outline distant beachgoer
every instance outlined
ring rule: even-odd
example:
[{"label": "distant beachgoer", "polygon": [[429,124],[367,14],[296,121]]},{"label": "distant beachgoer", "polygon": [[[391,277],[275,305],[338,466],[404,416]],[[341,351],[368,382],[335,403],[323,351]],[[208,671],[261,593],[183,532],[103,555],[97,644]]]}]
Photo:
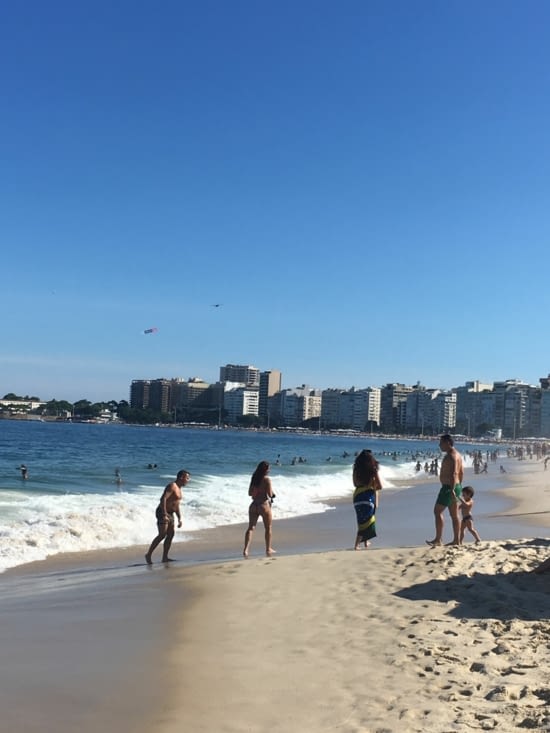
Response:
[{"label": "distant beachgoer", "polygon": [[119,486],[121,485],[123,481],[121,475],[120,470],[121,469],[117,468],[115,470],[115,483]]},{"label": "distant beachgoer", "polygon": [[375,517],[378,504],[378,493],[382,488],[381,482],[378,471],[378,463],[370,450],[362,450],[357,456],[354,462],[352,475],[354,487],[353,501],[357,522],[357,532],[354,549],[358,550],[362,541],[366,548],[370,539],[376,537],[376,530]]},{"label": "distant beachgoer", "polygon": [[177,475],[175,481],[168,484],[165,488],[156,511],[158,533],[152,542],[145,556],[147,564],[152,564],[152,554],[156,547],[164,540],[163,549],[162,562],[168,562],[172,560],[168,555],[175,532],[174,513],[178,519],[178,528],[181,528],[182,524],[180,510],[180,506],[183,496],[181,489],[187,484],[190,478],[190,474],[185,470],[180,470]]},{"label": "distant beachgoer", "polygon": [[19,468],[19,469],[21,473],[21,477],[23,480],[27,480],[28,478],[28,470],[26,466],[27,465],[21,464]]},{"label": "distant beachgoer", "polygon": [[459,499],[461,503],[460,507],[462,514],[462,518],[460,532],[460,544],[464,543],[463,542],[466,529],[471,533],[477,543],[481,542],[481,539],[473,524],[473,518],[472,514],[474,501],[474,489],[470,486],[465,486]]},{"label": "distant beachgoer", "polygon": [[506,473],[506,470],[502,464],[500,466],[500,472],[502,473]]},{"label": "distant beachgoer", "polygon": [[453,531],[453,538],[452,545],[460,545],[460,529],[459,502],[462,491],[462,483],[464,470],[462,456],[454,447],[454,440],[448,433],[440,437],[439,447],[445,454],[441,464],[440,475],[441,487],[434,508],[436,534],[434,540],[426,540],[427,544],[434,546],[441,545],[444,525],[443,513],[447,508],[452,519]]},{"label": "distant beachgoer", "polygon": [[249,524],[245,534],[243,556],[248,557],[252,534],[260,517],[262,518],[265,532],[265,544],[266,554],[268,557],[274,554],[275,552],[271,545],[272,537],[272,511],[271,506],[275,495],[273,491],[270,478],[267,476],[270,467],[268,462],[261,461],[252,475],[249,487],[248,494],[252,499],[249,509]]}]

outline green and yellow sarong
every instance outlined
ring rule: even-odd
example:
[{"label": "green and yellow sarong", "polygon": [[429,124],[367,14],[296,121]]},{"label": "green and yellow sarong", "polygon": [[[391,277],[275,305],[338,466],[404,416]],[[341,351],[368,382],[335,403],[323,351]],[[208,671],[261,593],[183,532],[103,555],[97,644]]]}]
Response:
[{"label": "green and yellow sarong", "polygon": [[360,540],[365,542],[376,537],[375,515],[376,507],[376,499],[375,490],[370,487],[357,487],[354,492],[353,497],[353,502],[356,514],[358,529],[358,536]]}]

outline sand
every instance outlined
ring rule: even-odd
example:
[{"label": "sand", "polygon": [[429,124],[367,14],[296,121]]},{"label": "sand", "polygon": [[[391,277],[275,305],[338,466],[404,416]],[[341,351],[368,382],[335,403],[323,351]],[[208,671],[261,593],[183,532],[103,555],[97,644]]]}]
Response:
[{"label": "sand", "polygon": [[[98,730],[166,733],[212,731],[232,733],[295,732],[390,733],[424,731],[523,730],[550,731],[550,574],[538,575],[529,572],[550,554],[548,535],[550,504],[550,471],[544,473],[541,462],[507,462],[509,488],[495,492],[495,505],[479,496],[475,518],[484,542],[456,547],[428,548],[421,537],[432,537],[434,486],[429,496],[419,490],[409,511],[396,511],[388,496],[381,503],[380,524],[386,531],[366,550],[354,552],[349,506],[306,520],[275,523],[274,536],[279,553],[270,559],[261,556],[262,537],[255,536],[250,560],[239,557],[244,526],[207,533],[192,543],[173,547],[186,558],[183,562],[146,568],[132,550],[62,557],[0,575],[0,642],[5,662],[0,668],[0,705],[4,730],[92,733]],[[398,539],[405,526],[416,523],[415,510],[424,518],[413,544],[405,547]],[[394,532],[393,547],[383,545]],[[475,477],[478,494],[484,479]]]},{"label": "sand", "polygon": [[350,733],[413,731],[512,730],[523,728],[550,730],[549,578],[530,574],[526,570],[550,550],[548,543],[525,540],[505,543],[489,542],[478,546],[438,549],[344,551],[217,565],[188,571],[185,579],[198,593],[182,624],[172,661],[181,685],[176,706],[163,719],[158,731],[173,733],[180,730],[241,732],[250,731],[339,731]]}]

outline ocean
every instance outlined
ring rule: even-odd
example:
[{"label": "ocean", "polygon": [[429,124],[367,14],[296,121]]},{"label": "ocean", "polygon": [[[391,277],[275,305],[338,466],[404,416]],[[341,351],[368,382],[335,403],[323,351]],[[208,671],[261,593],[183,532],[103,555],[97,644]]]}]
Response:
[{"label": "ocean", "polygon": [[[175,542],[186,542],[196,530],[247,522],[249,478],[260,460],[268,460],[275,495],[274,514],[276,519],[331,512],[330,499],[352,497],[351,469],[355,452],[369,447],[379,460],[385,490],[409,488],[427,479],[424,471],[416,473],[416,460],[423,462],[440,455],[437,437],[430,441],[403,440],[312,434],[98,424],[0,420],[0,571],[59,553],[138,545],[147,547],[156,531],[154,512],[164,487],[182,467],[192,474],[184,493],[182,531],[177,531]],[[21,479],[20,464],[27,465],[28,480]],[[122,481],[117,483],[116,470]]]}]

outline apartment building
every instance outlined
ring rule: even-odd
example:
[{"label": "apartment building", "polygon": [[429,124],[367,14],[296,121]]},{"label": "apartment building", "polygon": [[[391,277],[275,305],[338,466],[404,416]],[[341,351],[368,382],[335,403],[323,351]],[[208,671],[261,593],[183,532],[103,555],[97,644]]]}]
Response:
[{"label": "apartment building", "polygon": [[362,431],[370,427],[377,428],[380,417],[380,388],[369,388],[357,390],[353,388],[346,390],[330,388],[322,391],[321,410],[321,423],[324,428],[352,429]]},{"label": "apartment building", "polygon": [[258,415],[267,423],[269,422],[270,400],[273,396],[281,390],[282,382],[282,375],[280,371],[276,370],[269,370],[260,372],[259,387],[259,398]]},{"label": "apartment building", "polygon": [[224,382],[224,397],[223,402],[225,413],[225,420],[231,424],[236,424],[244,416],[258,416],[259,402],[259,389],[240,383]]},{"label": "apartment building", "polygon": [[413,387],[409,387],[398,383],[389,383],[381,388],[381,399],[380,426],[382,431],[388,433],[401,433],[405,431],[406,413],[406,400],[408,395],[413,391]]},{"label": "apartment building", "polygon": [[228,382],[241,383],[250,386],[260,387],[260,370],[254,366],[246,365],[239,365],[227,364],[227,365],[220,367],[220,382]]},{"label": "apartment building", "polygon": [[273,410],[275,418],[282,424],[288,426],[300,426],[304,421],[321,416],[321,390],[311,389],[308,385],[303,385],[294,389],[285,389],[276,394],[272,399]]}]

